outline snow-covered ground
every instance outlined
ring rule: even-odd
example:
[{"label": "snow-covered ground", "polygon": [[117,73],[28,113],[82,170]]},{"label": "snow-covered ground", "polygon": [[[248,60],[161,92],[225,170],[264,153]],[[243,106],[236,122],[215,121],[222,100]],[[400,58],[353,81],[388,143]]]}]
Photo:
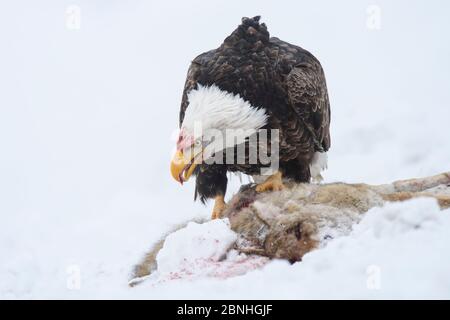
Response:
[{"label": "snow-covered ground", "polygon": [[[343,298],[410,298],[415,299],[450,298],[450,257],[447,253],[450,249],[448,232],[450,225],[450,208],[442,212],[434,199],[415,199],[402,203],[395,203],[370,210],[360,223],[356,225],[350,235],[331,240],[325,248],[314,251],[304,256],[303,261],[292,265],[285,261],[275,261],[268,263],[265,258],[253,256],[238,255],[233,251],[228,252],[226,259],[218,261],[233,240],[233,235],[223,221],[214,221],[201,225],[193,224],[171,235],[157,257],[158,270],[135,289],[141,292],[151,292],[150,297],[179,298],[209,298],[212,291],[217,293],[212,297],[235,298],[281,299],[326,298],[338,299]],[[251,271],[242,276],[243,268]]]},{"label": "snow-covered ground", "polygon": [[[0,298],[404,298],[450,298],[450,211],[439,211],[433,199],[418,199],[371,210],[350,235],[330,242],[328,246],[305,256],[302,262],[291,265],[281,261],[272,261],[262,268],[236,277],[220,278],[200,275],[172,281],[146,282],[133,288],[126,286],[131,269],[149,247],[176,224],[197,217],[208,217],[212,207],[193,203],[193,182],[180,187],[169,175],[168,165],[174,144],[172,133],[176,128],[181,91],[189,62],[196,54],[217,46],[240,21],[240,17],[261,14],[272,34],[310,50],[320,59],[326,72],[332,107],[332,147],[329,157],[329,169],[324,175],[326,182],[336,181],[381,183],[403,178],[424,176],[450,170],[450,56],[448,4],[441,1],[316,1],[312,2],[226,1],[153,2],[147,1],[19,1],[0,2],[0,88]],[[370,17],[380,9],[380,27],[374,29]],[[73,8],[66,14],[68,5],[76,5],[81,11],[80,29]],[[175,238],[166,253],[183,250]],[[231,235],[221,228],[219,240],[229,241]],[[165,258],[167,270],[176,267],[170,255]],[[240,181],[234,178],[228,194],[235,192]],[[211,246],[197,253],[211,255]]]}]

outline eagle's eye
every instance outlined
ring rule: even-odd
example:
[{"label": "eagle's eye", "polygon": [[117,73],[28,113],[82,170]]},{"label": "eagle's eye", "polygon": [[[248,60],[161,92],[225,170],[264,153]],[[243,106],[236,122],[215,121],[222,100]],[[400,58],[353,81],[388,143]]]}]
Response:
[{"label": "eagle's eye", "polygon": [[198,147],[202,145],[202,141],[199,137],[199,139],[196,139],[194,144],[197,148]]}]

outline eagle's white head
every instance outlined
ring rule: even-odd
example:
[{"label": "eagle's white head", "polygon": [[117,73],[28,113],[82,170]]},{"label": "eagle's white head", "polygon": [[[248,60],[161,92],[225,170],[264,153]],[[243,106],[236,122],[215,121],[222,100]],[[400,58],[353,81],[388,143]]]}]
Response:
[{"label": "eagle's white head", "polygon": [[[266,125],[268,116],[264,109],[255,107],[238,95],[224,91],[214,85],[210,86],[199,86],[188,93],[188,104],[178,137],[177,142],[177,149],[171,163],[171,172],[173,177],[181,183],[189,179],[197,164],[200,163],[213,153],[221,150],[227,147],[231,147],[229,139],[225,139],[225,135],[231,132],[241,138],[246,138],[261,128]],[[237,144],[239,140],[232,139],[232,143]],[[219,139],[220,136],[223,140]]]}]

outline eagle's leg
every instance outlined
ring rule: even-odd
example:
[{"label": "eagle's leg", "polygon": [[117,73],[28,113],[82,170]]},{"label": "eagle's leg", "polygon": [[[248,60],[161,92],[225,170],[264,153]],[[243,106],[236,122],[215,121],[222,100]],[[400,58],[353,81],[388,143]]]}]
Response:
[{"label": "eagle's leg", "polygon": [[224,196],[223,195],[219,195],[215,197],[215,201],[212,214],[211,219],[216,219],[221,218],[223,212],[226,207],[226,204],[224,200]]},{"label": "eagle's leg", "polygon": [[285,187],[282,181],[282,174],[279,170],[277,172],[270,176],[262,183],[257,185],[255,190],[257,191],[255,192],[275,191],[279,191],[285,188]]},{"label": "eagle's leg", "polygon": [[199,196],[203,204],[209,199],[214,199],[215,201],[211,217],[213,219],[220,218],[226,206],[224,199],[226,192],[228,180],[226,167],[224,165],[214,164],[209,165],[203,164],[199,166],[196,178],[196,189],[195,194]]}]

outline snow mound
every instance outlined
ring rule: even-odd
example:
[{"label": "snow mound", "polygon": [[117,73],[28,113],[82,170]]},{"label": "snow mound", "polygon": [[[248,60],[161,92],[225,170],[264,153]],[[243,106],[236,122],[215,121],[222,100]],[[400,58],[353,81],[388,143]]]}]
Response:
[{"label": "snow mound", "polygon": [[403,202],[397,202],[390,203],[382,207],[376,207],[370,210],[360,224],[354,227],[355,234],[371,234],[374,238],[381,239],[387,239],[394,238],[406,233],[434,228],[443,220],[442,213],[436,200],[432,198],[420,198]]},{"label": "snow mound", "polygon": [[238,238],[237,234],[230,229],[229,223],[228,219],[218,219],[203,223],[191,222],[185,227],[169,235],[165,240],[163,248],[160,250],[156,258],[158,270],[150,276],[149,282],[155,285],[169,281],[184,279],[192,279],[205,277],[226,278],[243,274],[251,270],[259,268],[269,261],[267,258],[251,255],[242,254],[231,248]]},{"label": "snow mound", "polygon": [[237,238],[237,236],[229,227],[228,219],[224,220],[214,220],[202,224],[191,222],[184,228],[177,231],[169,235],[165,241],[164,246],[157,256],[157,262],[159,273],[169,273],[180,269],[192,264],[195,264],[202,260],[216,262],[225,256],[229,248],[233,245]]}]

